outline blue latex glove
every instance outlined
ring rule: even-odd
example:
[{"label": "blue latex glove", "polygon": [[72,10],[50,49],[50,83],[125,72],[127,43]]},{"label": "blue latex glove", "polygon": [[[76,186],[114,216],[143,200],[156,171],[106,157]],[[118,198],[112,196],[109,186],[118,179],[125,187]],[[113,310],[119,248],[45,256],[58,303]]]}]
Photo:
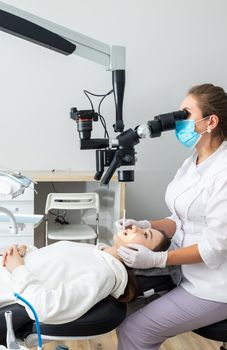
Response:
[{"label": "blue latex glove", "polygon": [[125,246],[120,247],[117,251],[118,255],[122,258],[123,262],[128,266],[133,268],[144,269],[148,268],[157,267],[163,268],[166,267],[166,263],[168,255],[168,251],[160,252],[155,252],[142,245],[133,243],[129,243],[126,248]]}]

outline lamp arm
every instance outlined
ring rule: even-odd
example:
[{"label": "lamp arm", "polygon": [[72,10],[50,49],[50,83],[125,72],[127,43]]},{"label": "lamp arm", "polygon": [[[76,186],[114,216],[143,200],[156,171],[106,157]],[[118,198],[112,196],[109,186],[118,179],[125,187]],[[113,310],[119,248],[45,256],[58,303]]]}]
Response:
[{"label": "lamp arm", "polygon": [[8,209],[4,207],[0,207],[0,212],[4,213],[5,214],[9,217],[9,220],[11,224],[9,228],[10,228],[10,230],[13,234],[17,234],[18,232],[18,226],[16,222],[16,220],[12,212]]}]

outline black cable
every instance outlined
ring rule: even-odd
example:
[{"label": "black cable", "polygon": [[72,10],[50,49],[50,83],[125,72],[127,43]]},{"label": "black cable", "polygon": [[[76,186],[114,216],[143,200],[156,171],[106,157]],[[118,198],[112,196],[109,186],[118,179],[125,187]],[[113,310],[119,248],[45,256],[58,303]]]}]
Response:
[{"label": "black cable", "polygon": [[113,91],[113,89],[108,92],[109,93],[103,94],[95,94],[87,90],[84,90],[85,95],[86,93],[96,97],[103,97],[108,95],[112,93]]},{"label": "black cable", "polygon": [[103,126],[105,132],[104,133],[104,138],[109,138],[109,134],[106,127],[106,122],[104,117],[99,113],[98,113],[100,120],[100,121]]},{"label": "black cable", "polygon": [[56,223],[60,223],[61,225],[65,224],[69,224],[69,222],[65,220],[65,215],[58,215],[57,217],[56,215],[55,221]]},{"label": "black cable", "polygon": [[49,210],[48,213],[54,216],[57,216],[57,214]]},{"label": "black cable", "polygon": [[93,94],[89,92],[90,91],[84,90],[84,92],[89,101],[91,105],[92,110],[94,110],[94,106],[91,99],[90,98],[88,94]]},{"label": "black cable", "polygon": [[53,188],[54,192],[58,193],[60,191],[56,190],[56,188],[53,182],[51,182],[51,184]]},{"label": "black cable", "polygon": [[87,90],[84,90],[84,92],[87,97],[88,98],[91,105],[91,107],[94,111],[94,106],[90,97],[89,98],[89,94],[96,97],[102,97],[102,98],[99,103],[98,108],[98,115],[100,119],[100,121],[104,129],[104,138],[109,138],[109,133],[108,133],[105,119],[101,114],[101,105],[104,99],[114,91],[112,90],[111,89],[108,93],[104,94],[95,94]]},{"label": "black cable", "polygon": [[106,137],[109,138],[109,135],[107,130],[105,118],[101,115],[101,105],[104,99],[114,91],[112,90],[110,91],[104,96],[103,97],[100,101],[98,107],[98,114],[100,118],[100,120],[103,126],[105,131],[104,136],[105,139]]},{"label": "black cable", "polygon": [[[62,215],[60,214],[60,210],[57,210],[57,213],[55,213],[51,211],[48,212],[52,215],[55,216],[55,222],[62,224],[69,224],[68,220],[67,222],[65,218],[66,216],[66,212],[62,214],[64,215]],[[53,182],[51,182],[51,184],[53,188],[54,192],[59,193],[59,192],[56,188]]]},{"label": "black cable", "polygon": [[68,220],[67,222],[66,219],[66,212],[62,214],[60,214],[60,210],[57,210],[57,213],[55,213],[51,211],[47,212],[50,214],[54,216],[55,216],[55,221],[56,223],[65,224],[69,224]]}]

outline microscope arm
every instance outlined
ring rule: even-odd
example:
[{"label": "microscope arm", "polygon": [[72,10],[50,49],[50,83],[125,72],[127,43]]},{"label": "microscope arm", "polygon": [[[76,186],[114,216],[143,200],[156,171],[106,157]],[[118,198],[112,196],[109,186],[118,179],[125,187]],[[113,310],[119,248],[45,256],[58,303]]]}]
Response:
[{"label": "microscope arm", "polygon": [[114,132],[122,132],[124,129],[123,117],[122,113],[125,83],[125,47],[114,45],[116,46],[111,46],[100,41],[94,39],[32,14],[0,1],[0,30],[1,30],[16,36],[66,55],[75,54],[105,66],[107,70],[112,71],[112,81],[114,97],[116,109],[116,122],[114,125]]},{"label": "microscope arm", "polygon": [[87,36],[32,14],[0,1],[0,29],[14,35],[61,53],[66,55],[75,54],[105,66],[107,70],[125,70],[125,47],[119,46],[111,46]]}]

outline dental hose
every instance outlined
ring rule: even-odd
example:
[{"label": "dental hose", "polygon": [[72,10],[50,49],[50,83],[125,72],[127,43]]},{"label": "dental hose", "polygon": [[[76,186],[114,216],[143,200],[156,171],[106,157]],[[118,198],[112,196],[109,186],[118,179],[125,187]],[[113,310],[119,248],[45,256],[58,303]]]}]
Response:
[{"label": "dental hose", "polygon": [[24,303],[30,308],[33,313],[35,320],[36,328],[38,339],[38,344],[37,348],[38,350],[42,350],[42,341],[40,327],[38,316],[35,310],[31,304],[25,299],[18,294],[19,293],[14,293],[14,296],[18,299],[22,301]]}]

